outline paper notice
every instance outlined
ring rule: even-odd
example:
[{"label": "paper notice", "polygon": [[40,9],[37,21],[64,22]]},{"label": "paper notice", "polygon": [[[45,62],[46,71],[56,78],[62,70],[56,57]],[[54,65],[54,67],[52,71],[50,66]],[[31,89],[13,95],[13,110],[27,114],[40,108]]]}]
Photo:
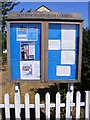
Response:
[{"label": "paper notice", "polygon": [[49,40],[48,43],[48,49],[51,50],[60,50],[60,40]]},{"label": "paper notice", "polygon": [[25,79],[29,79],[27,80],[32,79],[40,80],[40,61],[20,61],[20,75],[22,80]]},{"label": "paper notice", "polygon": [[40,79],[40,61],[34,61],[34,74],[35,78]]},{"label": "paper notice", "polygon": [[75,25],[62,25],[61,30],[61,48],[64,49],[75,49]]},{"label": "paper notice", "polygon": [[57,66],[56,73],[57,76],[70,76],[70,66]]},{"label": "paper notice", "polygon": [[61,64],[75,64],[75,51],[61,51]]}]

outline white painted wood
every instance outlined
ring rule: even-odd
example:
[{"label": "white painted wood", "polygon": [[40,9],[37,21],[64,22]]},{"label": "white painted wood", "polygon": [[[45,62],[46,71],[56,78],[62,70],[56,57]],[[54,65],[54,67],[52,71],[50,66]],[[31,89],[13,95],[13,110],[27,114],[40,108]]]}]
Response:
[{"label": "white painted wood", "polygon": [[70,118],[70,92],[67,92],[66,99],[66,117],[67,119]]},{"label": "white painted wood", "polygon": [[80,102],[80,106],[85,106],[85,102]]},{"label": "white painted wood", "polygon": [[29,119],[30,119],[30,115],[29,104],[29,94],[27,92],[25,95],[25,116],[26,120]]},{"label": "white painted wood", "polygon": [[0,108],[4,108],[6,106],[4,104],[0,104]]},{"label": "white painted wood", "polygon": [[[74,92],[74,83],[69,83],[68,88],[69,93],[70,91],[70,103],[74,103],[73,102],[73,98]],[[71,108],[70,106],[70,118],[72,118],[72,114],[73,106],[70,104]]]},{"label": "white painted wood", "polygon": [[76,118],[77,120],[80,119],[80,107],[81,97],[81,93],[78,91],[76,94]]},{"label": "white painted wood", "polygon": [[36,120],[39,119],[40,119],[40,95],[37,93],[36,92],[35,99],[35,114]]},{"label": "white painted wood", "polygon": [[[35,115],[36,119],[40,119],[40,108],[46,108],[46,118],[47,120],[50,119],[50,107],[56,107],[56,119],[60,119],[60,109],[61,107],[65,107],[65,103],[61,103],[61,97],[59,93],[59,91],[56,95],[56,103],[51,103],[50,105],[50,95],[48,92],[45,97],[46,99],[46,103],[44,104],[40,104],[40,97],[38,93],[35,96],[35,104],[29,104],[29,94],[26,94],[25,97],[25,104],[20,104],[20,94],[19,96],[16,92],[15,95],[15,104],[9,104],[9,96],[7,93],[4,97],[4,104],[0,104],[0,108],[5,108],[5,118],[9,118],[10,120],[10,108],[15,108],[15,116],[16,120],[21,119],[20,115],[21,113],[21,108],[25,108],[25,114],[26,120],[29,119],[30,119],[30,108],[35,108]],[[80,119],[80,108],[81,106],[85,106],[85,118],[89,120],[90,118],[90,91],[86,91],[86,98],[85,102],[81,102],[81,93],[78,91],[76,94],[76,118],[77,120]],[[69,92],[71,91],[67,92],[66,99],[66,118],[71,119],[69,120],[73,119],[71,118],[70,109],[71,107],[75,106],[75,103],[71,102],[71,97],[70,99],[71,93]]]},{"label": "white painted wood", "polygon": [[85,110],[85,118],[89,120],[90,118],[90,91],[86,91],[86,96],[85,105],[86,103]]},{"label": "white painted wood", "polygon": [[60,119],[60,108],[61,98],[61,94],[60,96],[59,91],[56,95],[56,119]]},{"label": "white painted wood", "polygon": [[21,118],[21,110],[20,106],[21,102],[20,89],[20,83],[15,83],[15,118],[18,120],[19,119],[20,120]]},{"label": "white painted wood", "polygon": [[5,110],[5,117],[6,119],[10,119],[10,113],[9,100],[9,95],[7,94],[5,94],[4,98]]},{"label": "white painted wood", "polygon": [[19,103],[21,103],[21,99],[20,90],[20,83],[15,83],[15,95],[16,93],[19,97]]},{"label": "white painted wood", "polygon": [[15,94],[15,118],[20,120],[21,116],[20,118],[21,111],[20,104],[20,100],[19,102],[20,99],[18,95],[19,94]]},{"label": "white painted wood", "polygon": [[48,93],[46,93],[46,120],[50,119],[50,94]]}]

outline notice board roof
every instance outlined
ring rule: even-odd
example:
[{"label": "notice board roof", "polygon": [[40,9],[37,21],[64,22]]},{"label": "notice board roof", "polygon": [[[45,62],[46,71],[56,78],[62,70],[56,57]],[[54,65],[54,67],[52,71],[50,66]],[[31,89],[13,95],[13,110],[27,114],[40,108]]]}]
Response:
[{"label": "notice board roof", "polygon": [[40,7],[34,11],[25,13],[24,11],[23,13],[17,12],[10,12],[8,15],[7,20],[15,21],[16,20],[20,20],[18,21],[23,20],[42,20],[43,22],[43,20],[58,21],[64,20],[73,21],[83,21],[80,13],[75,13],[65,14],[57,12],[52,11],[47,8],[48,7],[42,6]]}]

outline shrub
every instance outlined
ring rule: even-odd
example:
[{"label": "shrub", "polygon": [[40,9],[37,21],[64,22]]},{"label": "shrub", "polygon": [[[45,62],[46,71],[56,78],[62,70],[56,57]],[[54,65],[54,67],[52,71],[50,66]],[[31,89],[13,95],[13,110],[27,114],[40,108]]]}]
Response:
[{"label": "shrub", "polygon": [[7,62],[7,53],[3,53],[2,56],[2,64],[8,63]]}]

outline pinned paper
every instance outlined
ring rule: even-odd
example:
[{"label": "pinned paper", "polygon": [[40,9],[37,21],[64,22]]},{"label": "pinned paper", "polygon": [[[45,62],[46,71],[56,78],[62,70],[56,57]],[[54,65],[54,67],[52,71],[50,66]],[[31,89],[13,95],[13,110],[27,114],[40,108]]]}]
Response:
[{"label": "pinned paper", "polygon": [[75,51],[61,51],[61,64],[75,64]]},{"label": "pinned paper", "polygon": [[57,76],[70,76],[70,66],[57,66],[56,73]]},{"label": "pinned paper", "polygon": [[61,30],[61,45],[62,49],[75,49],[75,25],[62,25]]},{"label": "pinned paper", "polygon": [[20,75],[22,80],[25,79],[29,79],[27,80],[32,79],[40,80],[40,61],[20,61]]},{"label": "pinned paper", "polygon": [[60,50],[60,40],[49,40],[48,45],[48,49],[51,50]]}]

